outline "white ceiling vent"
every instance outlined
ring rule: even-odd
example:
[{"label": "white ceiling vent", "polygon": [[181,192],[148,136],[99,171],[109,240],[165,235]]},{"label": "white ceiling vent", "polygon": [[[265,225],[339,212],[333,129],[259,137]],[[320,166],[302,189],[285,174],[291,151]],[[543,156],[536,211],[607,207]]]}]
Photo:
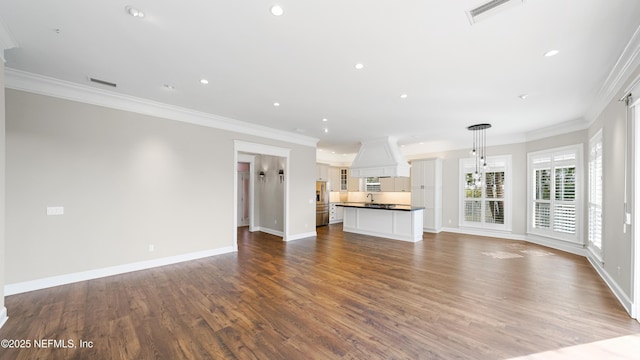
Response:
[{"label": "white ceiling vent", "polygon": [[476,23],[486,18],[499,12],[510,8],[523,3],[525,0],[492,0],[476,7],[476,8],[467,11],[467,15],[471,24]]}]

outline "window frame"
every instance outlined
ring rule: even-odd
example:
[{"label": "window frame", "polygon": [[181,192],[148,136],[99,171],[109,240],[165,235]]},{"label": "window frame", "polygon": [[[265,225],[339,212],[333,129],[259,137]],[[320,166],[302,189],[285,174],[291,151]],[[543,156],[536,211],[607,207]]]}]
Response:
[{"label": "window frame", "polygon": [[[581,240],[582,227],[583,201],[583,188],[585,180],[583,176],[583,144],[571,145],[527,153],[527,230],[528,234],[559,240],[570,242],[575,244],[584,245],[584,240]],[[558,168],[574,167],[575,184],[573,201],[575,208],[575,215],[574,226],[575,230],[574,234],[554,230],[555,224],[554,219],[554,215],[556,208],[564,204],[570,204],[571,202],[556,198],[558,194],[554,191],[556,187],[556,172]],[[540,159],[548,156],[551,183],[549,201],[544,201],[544,203],[549,203],[549,228],[545,229],[534,226],[536,212],[533,210],[537,203],[543,203],[543,201],[535,199],[536,187],[536,170],[544,169],[544,165],[536,164],[534,160]],[[566,158],[570,154],[575,157],[571,159]]]},{"label": "window frame", "polygon": [[483,183],[486,184],[486,174],[491,173],[504,171],[504,195],[502,199],[503,205],[504,220],[503,224],[486,222],[486,203],[492,201],[496,201],[496,197],[487,197],[485,191],[485,184],[483,187],[481,195],[478,199],[481,203],[480,210],[480,221],[478,222],[465,220],[465,215],[466,187],[467,182],[466,175],[469,171],[475,171],[476,158],[463,158],[459,159],[459,192],[460,196],[459,207],[459,227],[463,228],[484,229],[499,231],[512,231],[512,154],[505,155],[487,156],[487,163],[490,165],[484,173],[485,178]]},{"label": "window frame", "polygon": [[[604,189],[604,156],[603,131],[601,127],[589,141],[588,181],[587,212],[587,246],[590,251],[598,260],[602,262],[604,257],[603,252],[604,239],[603,235],[604,231],[603,213]],[[593,223],[593,216],[598,216],[598,209],[600,218],[599,229],[597,224]],[[595,244],[593,234],[597,235],[599,246]],[[593,215],[592,211],[596,211],[596,215]],[[597,177],[601,178],[597,182]]]}]

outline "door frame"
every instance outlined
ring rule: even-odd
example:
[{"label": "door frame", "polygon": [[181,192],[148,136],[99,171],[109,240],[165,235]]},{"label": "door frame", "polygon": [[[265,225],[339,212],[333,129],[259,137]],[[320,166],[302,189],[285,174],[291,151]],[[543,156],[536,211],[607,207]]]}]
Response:
[{"label": "door frame", "polygon": [[[243,154],[238,154],[238,160],[236,163],[236,190],[237,188],[237,164],[241,162],[242,163],[249,163],[249,194],[246,195],[249,197],[249,231],[252,232],[256,230],[254,221],[255,217],[255,192],[254,183],[255,155]],[[236,202],[237,203],[237,191],[236,194]],[[236,205],[236,215],[237,213],[237,204]],[[237,222],[236,225],[237,228]]]},{"label": "door frame", "polygon": [[640,226],[640,132],[640,112],[638,106],[640,106],[640,101],[637,101],[629,108],[633,113],[631,121],[632,133],[633,174],[632,179],[633,208],[632,237],[632,259],[631,263],[632,269],[632,294],[631,317],[640,322],[640,231],[637,226]]},{"label": "door frame", "polygon": [[[237,232],[237,227],[238,223],[237,219],[238,203],[237,205],[238,191],[238,184],[237,163],[242,156],[253,154],[268,155],[284,158],[285,164],[284,181],[283,222],[283,240],[288,242],[289,234],[289,210],[290,188],[289,184],[290,174],[290,149],[269,145],[238,140],[234,140],[233,178],[234,195],[233,210],[233,247],[234,251],[238,251]],[[249,166],[252,172],[250,176],[250,194],[254,186],[255,179],[253,167]],[[251,212],[250,225],[250,230],[255,228],[255,217]]]}]

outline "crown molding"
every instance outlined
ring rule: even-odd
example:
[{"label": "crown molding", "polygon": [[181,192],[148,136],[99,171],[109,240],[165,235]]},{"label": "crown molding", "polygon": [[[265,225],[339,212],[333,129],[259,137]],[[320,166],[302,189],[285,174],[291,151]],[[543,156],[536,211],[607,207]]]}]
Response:
[{"label": "crown molding", "polygon": [[9,32],[1,19],[0,20],[0,57],[5,63],[6,61],[4,54],[4,51],[13,48],[17,47],[17,43],[13,40]]},{"label": "crown molding", "polygon": [[526,133],[526,142],[533,141],[543,139],[555,136],[583,130],[588,129],[591,123],[584,118],[580,118],[572,120],[566,121],[559,124],[550,126],[540,129],[531,131]]},{"label": "crown molding", "polygon": [[593,105],[586,114],[585,118],[589,125],[593,123],[611,101],[622,89],[624,85],[628,82],[634,71],[640,67],[640,25],[634,33],[617,60],[599,91],[595,101]]},{"label": "crown molding", "polygon": [[95,105],[147,115],[177,121],[209,127],[233,132],[292,143],[315,148],[319,139],[237,120],[221,116],[193,110],[140,98],[121,94],[71,82],[9,68],[5,68],[5,87],[10,89],[23,91]]}]

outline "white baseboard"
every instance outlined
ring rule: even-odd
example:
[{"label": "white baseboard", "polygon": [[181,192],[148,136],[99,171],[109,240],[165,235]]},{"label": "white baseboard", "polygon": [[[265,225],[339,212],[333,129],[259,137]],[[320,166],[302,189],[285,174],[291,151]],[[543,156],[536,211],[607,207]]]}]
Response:
[{"label": "white baseboard", "polygon": [[587,257],[587,251],[584,245],[568,242],[566,241],[542,237],[533,235],[527,235],[525,240],[528,242],[552,248],[558,250],[570,253],[577,255]]},{"label": "white baseboard", "polygon": [[115,266],[62,275],[5,285],[4,290],[5,296],[8,296],[31,291],[57,286],[83,281],[116,275],[130,272],[148,269],[213,256],[227,253],[234,252],[233,246],[220,248],[156,259]]},{"label": "white baseboard", "polygon": [[460,228],[455,228],[443,227],[440,231],[455,233],[470,235],[491,237],[507,239],[512,240],[524,241],[527,239],[522,235],[514,234],[510,232],[504,231],[490,230],[482,229]]},{"label": "white baseboard", "polygon": [[276,236],[283,237],[284,237],[284,233],[281,231],[263,227],[257,227],[256,230],[259,231]]},{"label": "white baseboard", "polygon": [[632,316],[632,302],[629,298],[619,286],[617,283],[608,273],[602,266],[602,263],[596,259],[594,259],[590,256],[586,256],[587,259],[605,282],[623,306],[630,316]]},{"label": "white baseboard", "polygon": [[425,232],[437,234],[443,231],[443,229],[441,228],[437,229],[431,228],[423,228],[424,233]]},{"label": "white baseboard", "polygon": [[311,232],[310,232],[298,234],[291,236],[290,236],[284,240],[286,241],[293,241],[308,238],[315,237],[317,236],[317,232],[315,231]]},{"label": "white baseboard", "polygon": [[6,307],[2,307],[1,309],[0,307],[0,329],[5,324],[8,318],[7,314],[7,310]]}]

